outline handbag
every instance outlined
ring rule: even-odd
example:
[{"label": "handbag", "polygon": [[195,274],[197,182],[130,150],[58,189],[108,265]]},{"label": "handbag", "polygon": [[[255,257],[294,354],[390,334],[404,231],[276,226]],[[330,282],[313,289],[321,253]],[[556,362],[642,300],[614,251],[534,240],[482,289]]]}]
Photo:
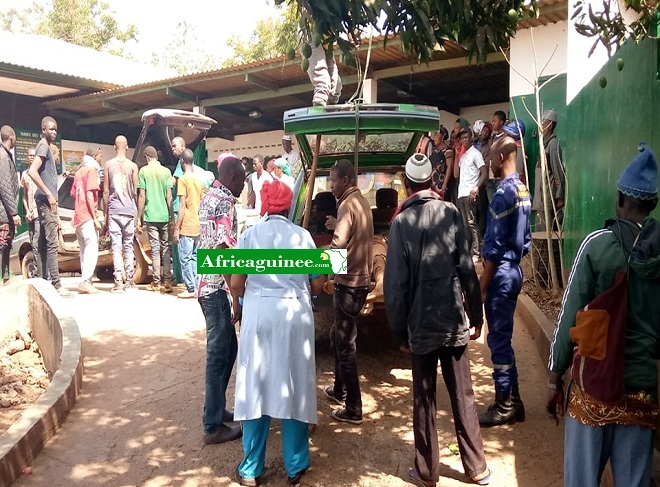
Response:
[{"label": "handbag", "polygon": [[[625,336],[627,324],[628,298],[628,274],[632,247],[628,252],[622,238],[618,241],[628,256],[625,268],[617,272],[613,286],[598,295],[588,304],[576,314],[575,325],[569,331],[571,339],[575,345],[571,372],[573,381],[584,391],[595,399],[608,403],[615,404],[622,400],[625,394],[624,373]],[[639,237],[639,233],[631,246],[634,247]]]}]

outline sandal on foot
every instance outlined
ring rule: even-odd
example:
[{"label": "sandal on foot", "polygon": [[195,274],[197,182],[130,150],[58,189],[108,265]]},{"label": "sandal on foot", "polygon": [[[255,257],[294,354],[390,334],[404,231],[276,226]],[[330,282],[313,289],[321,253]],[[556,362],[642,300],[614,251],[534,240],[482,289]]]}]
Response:
[{"label": "sandal on foot", "polygon": [[491,479],[492,471],[490,468],[487,468],[486,471],[479,475],[471,477],[471,480],[478,485],[480,485],[484,486],[489,484]]},{"label": "sandal on foot", "polygon": [[408,471],[408,481],[420,487],[436,487],[437,482],[432,481],[428,481],[420,478],[419,474],[415,468]]}]

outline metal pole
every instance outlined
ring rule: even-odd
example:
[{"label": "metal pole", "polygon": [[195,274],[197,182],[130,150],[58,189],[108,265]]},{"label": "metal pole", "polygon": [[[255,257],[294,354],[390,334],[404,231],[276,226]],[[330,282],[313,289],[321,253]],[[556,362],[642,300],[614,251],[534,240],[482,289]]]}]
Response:
[{"label": "metal pole", "polygon": [[305,203],[303,221],[303,228],[307,228],[311,213],[312,199],[315,184],[315,180],[318,166],[321,141],[321,134],[317,134],[313,155],[313,160],[308,183],[307,192],[305,198]]}]

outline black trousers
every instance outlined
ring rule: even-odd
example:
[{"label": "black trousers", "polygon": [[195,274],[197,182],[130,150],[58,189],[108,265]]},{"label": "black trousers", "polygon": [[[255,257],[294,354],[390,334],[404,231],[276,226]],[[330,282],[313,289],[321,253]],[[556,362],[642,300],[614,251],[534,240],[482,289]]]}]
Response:
[{"label": "black trousers", "polygon": [[349,287],[339,284],[335,284],[333,297],[334,315],[334,322],[330,335],[331,343],[335,353],[335,372],[334,393],[337,398],[346,397],[345,402],[346,409],[351,415],[362,416],[362,405],[356,358],[356,350],[357,328],[356,319],[366,300],[369,288],[357,288]]},{"label": "black trousers", "polygon": [[34,249],[37,263],[37,268],[38,276],[43,278],[50,273],[51,283],[58,290],[61,286],[58,263],[58,238],[59,226],[57,213],[53,211],[48,203],[43,201],[37,201],[37,207],[39,220],[41,231],[39,235],[39,241],[36,249]]},{"label": "black trousers", "polygon": [[438,436],[436,424],[436,409],[437,365],[439,359],[444,380],[450,399],[458,445],[465,473],[471,477],[486,471],[486,463],[472,386],[468,350],[467,346],[460,347],[442,347],[423,355],[412,354],[413,394],[414,398],[413,415],[413,425],[415,448],[415,466],[420,477],[424,480],[437,482],[439,478],[439,455]]}]

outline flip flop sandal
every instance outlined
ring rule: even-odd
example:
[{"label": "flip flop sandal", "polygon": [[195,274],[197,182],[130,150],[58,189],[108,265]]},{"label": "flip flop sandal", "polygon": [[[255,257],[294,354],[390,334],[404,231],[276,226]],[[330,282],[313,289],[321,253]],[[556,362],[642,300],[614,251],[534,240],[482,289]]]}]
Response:
[{"label": "flip flop sandal", "polygon": [[479,479],[472,477],[471,480],[478,485],[480,485],[484,486],[489,484],[491,479],[492,471],[489,467],[487,470],[487,475]]},{"label": "flip flop sandal", "polygon": [[424,480],[419,477],[419,474],[415,468],[408,471],[408,481],[419,487],[436,487],[437,482],[429,481]]}]

